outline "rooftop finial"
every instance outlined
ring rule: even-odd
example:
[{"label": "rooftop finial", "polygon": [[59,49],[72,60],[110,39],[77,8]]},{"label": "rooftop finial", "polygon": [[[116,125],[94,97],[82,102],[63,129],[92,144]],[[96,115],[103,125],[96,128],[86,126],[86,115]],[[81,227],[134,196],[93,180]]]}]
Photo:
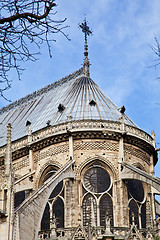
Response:
[{"label": "rooftop finial", "polygon": [[88,25],[87,24],[86,17],[84,21],[84,22],[80,24],[79,23],[79,27],[82,29],[82,33],[83,32],[85,36],[85,40],[84,53],[85,58],[83,64],[84,71],[84,75],[88,77],[90,76],[89,69],[90,64],[88,58],[88,51],[87,36],[88,36],[92,35],[92,31],[90,30]]}]

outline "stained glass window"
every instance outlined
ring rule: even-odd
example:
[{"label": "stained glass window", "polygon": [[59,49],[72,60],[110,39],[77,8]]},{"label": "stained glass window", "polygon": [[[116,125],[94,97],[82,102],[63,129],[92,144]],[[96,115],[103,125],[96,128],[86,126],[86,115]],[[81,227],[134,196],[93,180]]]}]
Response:
[{"label": "stained glass window", "polygon": [[142,183],[138,180],[128,180],[128,188],[129,192],[134,199],[140,202],[142,202],[144,199],[144,189]]},{"label": "stained glass window", "polygon": [[[128,191],[129,200],[130,199],[132,199],[129,204],[129,209],[130,207],[129,213],[130,223],[132,223],[132,219],[131,215],[133,211],[135,217],[135,221],[137,225],[137,227],[142,226],[140,227],[145,228],[146,226],[146,205],[144,202],[143,204],[145,195],[144,194],[144,190],[142,182],[138,180],[131,179],[127,181]],[[142,222],[139,222],[140,221]]]},{"label": "stained glass window", "polygon": [[55,217],[57,221],[57,228],[64,228],[64,205],[63,201],[59,196],[58,199],[54,202],[53,207],[53,214],[55,214]]},{"label": "stained glass window", "polygon": [[141,208],[141,216],[142,228],[146,228],[146,203],[144,203]]},{"label": "stained glass window", "polygon": [[135,222],[135,223],[137,226],[138,229],[139,227],[139,212],[137,203],[132,199],[129,204],[129,216],[130,224],[132,224],[132,212],[134,214]]},{"label": "stained glass window", "polygon": [[51,194],[49,198],[50,199],[51,199],[55,197],[61,192],[63,185],[63,181],[61,181],[54,189]]},{"label": "stained glass window", "polygon": [[113,206],[111,198],[108,194],[104,194],[106,195],[103,195],[100,201],[100,224],[101,226],[105,226],[105,224],[106,212],[107,212],[110,218],[111,222],[111,226],[113,226]]},{"label": "stained glass window", "polygon": [[[111,224],[113,227],[113,211],[112,194],[111,179],[108,173],[100,163],[96,162],[94,162],[86,171],[84,175],[82,191],[85,196],[84,197],[82,206],[83,210],[83,225],[86,226],[90,223],[93,227],[94,226],[98,225],[105,226],[105,224],[106,212],[107,212],[111,220]],[[100,217],[97,219],[98,215]]]},{"label": "stained glass window", "polygon": [[83,225],[86,226],[89,224],[93,225],[91,226],[96,226],[97,224],[97,206],[95,198],[89,193],[84,197],[83,202]]},{"label": "stained glass window", "polygon": [[89,169],[88,169],[84,176],[84,185],[86,188],[88,190],[95,193],[101,193],[106,191],[109,187],[111,182],[110,179],[109,175],[105,170],[100,167],[93,167]]}]

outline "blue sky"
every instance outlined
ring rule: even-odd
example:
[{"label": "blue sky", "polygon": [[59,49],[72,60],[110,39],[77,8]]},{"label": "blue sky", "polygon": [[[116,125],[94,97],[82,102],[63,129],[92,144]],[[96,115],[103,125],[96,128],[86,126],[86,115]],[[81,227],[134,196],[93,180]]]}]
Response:
[{"label": "blue sky", "polygon": [[[67,18],[66,24],[71,26],[64,31],[72,39],[69,41],[61,34],[55,34],[56,43],[52,43],[52,50],[53,58],[49,58],[47,49],[44,45],[41,49],[41,54],[38,61],[34,63],[26,63],[21,66],[26,69],[22,76],[22,81],[19,81],[16,76],[12,76],[13,81],[12,88],[5,95],[13,101],[20,98],[53,82],[67,75],[80,68],[83,60],[84,37],[78,26],[84,19],[85,13],[90,26],[93,31],[93,36],[88,38],[89,50],[89,57],[91,65],[90,71],[91,77],[110,98],[119,106],[125,105],[126,109],[126,114],[141,128],[150,134],[153,129],[156,134],[157,147],[160,147],[160,132],[159,128],[160,122],[160,80],[156,80],[160,73],[160,67],[156,69],[148,67],[157,63],[157,58],[152,51],[149,45],[155,45],[154,36],[160,39],[160,5],[159,0],[87,0],[73,0],[56,0],[57,4],[55,20]],[[156,167],[156,175],[160,176],[160,162]],[[8,104],[5,100],[0,99],[0,107]]]}]

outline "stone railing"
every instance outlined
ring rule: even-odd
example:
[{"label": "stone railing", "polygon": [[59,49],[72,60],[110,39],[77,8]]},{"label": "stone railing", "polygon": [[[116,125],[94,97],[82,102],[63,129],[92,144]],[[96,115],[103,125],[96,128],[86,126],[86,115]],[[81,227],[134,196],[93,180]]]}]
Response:
[{"label": "stone railing", "polygon": [[[73,238],[74,232],[75,234],[76,228],[74,227],[70,227],[68,228],[58,228],[54,231],[55,233],[55,237],[56,235],[57,239],[64,239],[64,238],[69,240]],[[52,231],[50,230],[46,230],[42,231],[39,231],[38,236],[38,240],[42,240],[46,239],[47,240],[52,239],[53,235],[52,237]],[[102,227],[98,226],[100,227],[96,227],[95,229],[97,236],[103,235],[105,231],[105,228],[101,226]],[[88,229],[87,227],[85,228],[84,229],[86,233],[87,236]]]},{"label": "stone railing", "polygon": [[[71,228],[72,227],[68,228],[58,228],[55,230],[54,231],[55,235],[52,235],[52,234],[51,230],[49,230],[39,231],[38,235],[38,239],[36,240],[47,240],[52,239],[53,236],[60,240],[62,239],[66,239],[70,240],[74,238],[73,237],[76,231],[76,229],[75,227]],[[130,228],[126,227],[111,227],[111,231],[110,233],[117,236],[125,236],[129,234],[130,232]],[[95,227],[94,229],[97,236],[102,236],[106,234],[105,231],[105,227],[101,226],[97,226],[99,227]],[[146,239],[145,237],[147,236],[147,229],[139,229],[138,231],[141,235],[142,233],[143,238]],[[88,235],[88,228],[86,227],[82,228],[85,230],[86,235]],[[150,233],[154,235],[153,228],[150,232]]]},{"label": "stone railing", "polygon": [[[66,133],[68,131],[72,132],[83,131],[100,131],[104,132],[104,133],[108,131],[113,132],[122,132],[122,124],[119,122],[110,121],[94,120],[88,120],[82,121],[84,120],[80,120],[78,121],[68,122],[44,128],[39,131],[32,133],[31,140],[30,144],[35,143],[48,137],[55,136],[57,135]],[[153,140],[151,136],[142,130],[133,126],[128,125],[124,125],[124,129],[123,132],[126,132],[128,136],[129,135],[134,136],[141,139],[154,146]],[[12,145],[12,151],[14,151],[22,148],[28,145],[28,140],[27,136],[17,141],[13,142]],[[5,151],[6,147],[5,146],[0,149],[0,156],[4,156],[6,149]]]},{"label": "stone railing", "polygon": [[[59,239],[61,239],[65,237],[65,239],[70,239],[72,238],[76,228],[57,228],[55,232],[56,237]],[[46,240],[51,238],[52,237],[52,233],[51,230],[45,230],[43,231],[39,231],[38,236],[38,240],[42,240],[46,239]]]},{"label": "stone railing", "polygon": [[46,230],[44,231],[39,231],[38,236],[38,240],[42,240],[47,239],[45,240],[50,239],[51,235],[51,230]]}]

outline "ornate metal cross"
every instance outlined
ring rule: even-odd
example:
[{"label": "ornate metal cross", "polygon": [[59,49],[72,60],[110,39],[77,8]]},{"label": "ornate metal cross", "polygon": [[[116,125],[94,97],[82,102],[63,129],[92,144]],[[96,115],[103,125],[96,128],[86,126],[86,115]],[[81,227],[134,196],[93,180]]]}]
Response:
[{"label": "ornate metal cross", "polygon": [[85,35],[85,40],[87,40],[87,36],[92,35],[93,32],[90,30],[88,25],[87,24],[86,17],[84,21],[84,22],[80,24],[79,23],[79,27],[83,30],[82,31]]}]

